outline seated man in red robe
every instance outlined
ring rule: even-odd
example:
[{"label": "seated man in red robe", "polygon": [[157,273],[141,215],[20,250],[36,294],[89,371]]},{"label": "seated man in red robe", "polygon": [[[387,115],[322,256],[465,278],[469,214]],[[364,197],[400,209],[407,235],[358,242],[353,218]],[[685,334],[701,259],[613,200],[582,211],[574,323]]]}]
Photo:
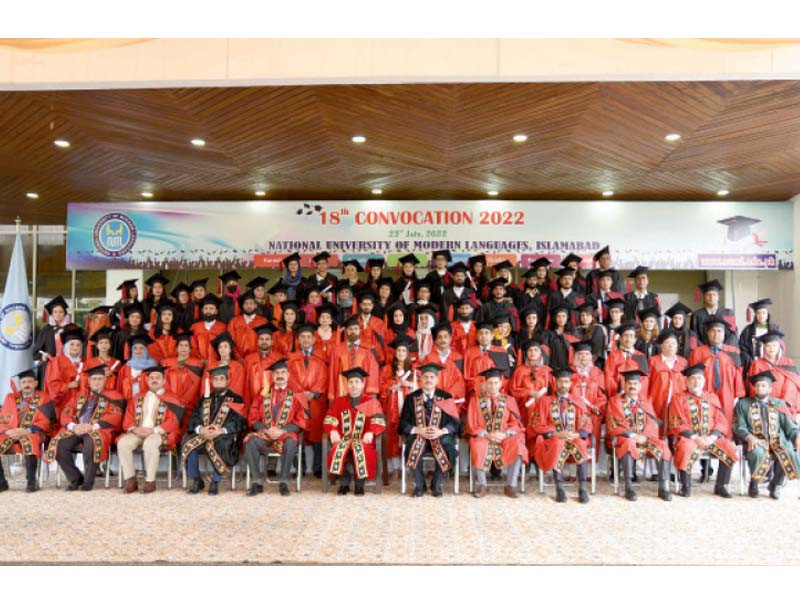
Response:
[{"label": "seated man in red robe", "polygon": [[356,478],[355,487],[355,495],[364,495],[364,481],[375,477],[377,462],[376,437],[385,430],[386,424],[380,403],[374,396],[365,394],[365,386],[369,373],[361,367],[355,367],[340,373],[346,378],[348,394],[337,398],[330,407],[324,421],[325,434],[329,436],[331,445],[327,460],[329,473],[339,476],[339,495],[346,495],[349,491],[350,480],[353,474]]},{"label": "seated man in red robe", "polygon": [[[0,410],[0,454],[15,453],[24,455],[27,486],[26,492],[35,492],[38,488],[36,477],[38,461],[41,457],[43,440],[58,422],[55,407],[45,392],[37,391],[37,378],[33,370],[29,369],[16,375],[20,390],[7,394]],[[9,486],[4,474],[0,460],[0,492],[8,490]]]},{"label": "seated man in red robe", "polygon": [[482,498],[488,491],[486,474],[493,464],[500,470],[504,465],[507,469],[505,495],[512,498],[518,497],[517,480],[523,464],[528,462],[528,454],[525,442],[524,428],[520,421],[519,409],[514,398],[501,392],[502,374],[501,369],[491,368],[479,373],[484,380],[485,392],[481,392],[471,400],[467,411],[466,430],[469,439],[472,467],[476,470],[477,486],[472,494],[477,498]]},{"label": "seated man in red robe", "polygon": [[272,373],[272,386],[264,391],[262,397],[251,403],[248,423],[252,431],[245,438],[245,455],[253,481],[246,495],[253,496],[263,492],[263,486],[260,481],[259,456],[271,452],[275,452],[281,455],[282,462],[280,476],[279,492],[283,496],[289,496],[288,478],[297,450],[298,439],[300,431],[306,428],[306,421],[302,387],[295,381],[290,381],[287,359],[280,359],[269,367]]},{"label": "seated man in red robe", "polygon": [[[121,428],[126,407],[126,401],[118,392],[105,389],[106,368],[103,364],[87,370],[89,389],[87,393],[74,398],[63,410],[61,416],[62,430],[51,440],[47,453],[47,463],[56,460],[69,481],[66,491],[73,491],[79,488],[83,491],[89,491],[93,488],[97,465],[102,463],[107,459],[111,444]],[[72,451],[80,445],[82,448],[84,470],[83,474],[76,468]]]},{"label": "seated man in red robe", "polygon": [[703,451],[708,452],[719,459],[720,463],[714,493],[725,498],[732,497],[726,486],[729,482],[733,465],[737,460],[736,446],[726,434],[727,427],[720,400],[715,394],[705,391],[705,364],[699,363],[685,368],[683,373],[687,378],[688,391],[677,393],[670,404],[667,417],[669,434],[676,437],[674,460],[681,482],[680,496],[687,497],[691,496],[691,480],[692,467]]},{"label": "seated man in red robe", "polygon": [[128,402],[122,428],[124,432],[116,441],[122,475],[126,482],[124,493],[129,494],[139,490],[133,459],[134,450],[141,447],[145,472],[144,494],[156,491],[156,476],[162,449],[168,451],[176,447],[181,437],[183,415],[185,411],[177,395],[165,389],[167,366],[153,366],[145,370],[148,386],[146,390],[142,390]]},{"label": "seated man in red robe", "polygon": [[577,477],[579,484],[579,502],[588,504],[589,498],[585,486],[592,430],[592,423],[588,407],[577,394],[571,392],[573,371],[569,367],[555,370],[555,395],[544,395],[536,401],[527,430],[529,437],[535,437],[534,458],[536,462],[543,471],[552,471],[556,487],[556,502],[567,502],[567,496],[563,486],[562,469],[569,457],[577,464]]},{"label": "seated man in red robe", "polygon": [[621,461],[624,474],[626,499],[634,501],[638,498],[633,486],[634,461],[638,460],[641,454],[650,455],[658,461],[658,479],[659,483],[658,496],[667,502],[672,500],[667,481],[671,453],[665,441],[659,437],[659,425],[652,406],[646,396],[641,395],[641,383],[644,373],[638,369],[629,369],[619,373],[624,379],[624,391],[609,398],[606,419],[606,435],[616,437],[615,453]]}]

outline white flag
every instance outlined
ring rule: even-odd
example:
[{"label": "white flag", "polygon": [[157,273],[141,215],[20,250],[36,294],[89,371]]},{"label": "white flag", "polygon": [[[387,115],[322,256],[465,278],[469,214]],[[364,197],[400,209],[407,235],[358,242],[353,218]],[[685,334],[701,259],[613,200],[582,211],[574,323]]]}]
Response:
[{"label": "white flag", "polygon": [[0,406],[11,389],[11,378],[18,373],[32,367],[33,363],[32,354],[33,334],[31,309],[23,247],[19,233],[17,233],[8,273],[0,310]]}]

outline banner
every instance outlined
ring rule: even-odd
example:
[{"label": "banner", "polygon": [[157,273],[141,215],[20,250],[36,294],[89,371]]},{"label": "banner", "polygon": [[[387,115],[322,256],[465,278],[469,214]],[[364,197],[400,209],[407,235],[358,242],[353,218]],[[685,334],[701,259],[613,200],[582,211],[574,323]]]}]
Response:
[{"label": "banner", "polygon": [[387,256],[390,266],[403,254],[414,253],[425,259],[436,249],[449,249],[456,260],[482,253],[488,255],[490,264],[509,257],[523,267],[542,255],[556,261],[572,252],[584,257],[583,268],[591,267],[593,253],[609,244],[615,268],[625,269],[645,264],[653,269],[683,270],[698,269],[793,269],[793,204],[786,202],[455,201],[416,201],[270,201],[83,203],[68,205],[67,268],[81,270],[128,268],[196,269],[242,267],[278,267],[282,256],[299,251],[305,267],[313,254],[326,250],[340,260]]},{"label": "banner", "polygon": [[10,380],[16,374],[33,366],[32,353],[33,336],[32,321],[23,246],[19,233],[17,233],[3,295],[0,311],[0,406],[4,401],[6,395],[12,390]]}]

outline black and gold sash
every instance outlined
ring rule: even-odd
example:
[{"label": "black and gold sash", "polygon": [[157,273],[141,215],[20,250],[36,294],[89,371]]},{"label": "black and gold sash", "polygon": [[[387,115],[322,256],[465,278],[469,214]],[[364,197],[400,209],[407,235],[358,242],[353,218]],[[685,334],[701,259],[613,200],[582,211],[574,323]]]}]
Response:
[{"label": "black and gold sash", "polygon": [[[228,468],[216,450],[214,444],[214,440],[206,440],[198,434],[193,436],[184,444],[182,452],[182,462],[185,463],[190,453],[201,446],[204,446],[206,452],[218,474],[223,474],[227,472]],[[225,397],[213,421],[213,425],[221,429],[230,410],[228,398]],[[212,396],[203,398],[202,412],[203,426],[207,427],[211,424],[211,417],[210,415]]]},{"label": "black and gold sash", "polygon": [[[637,410],[634,412],[630,405],[629,399],[625,395],[622,402],[624,415],[630,428],[634,433],[641,434],[644,430],[646,423],[646,419],[647,413],[641,405],[637,406]],[[662,453],[661,449],[648,438],[643,444],[637,444],[637,446],[643,449],[657,460],[661,460]]]},{"label": "black and gold sash", "polygon": [[[49,444],[46,456],[46,462],[52,462],[55,458],[58,444],[62,440],[76,434],[65,429],[54,437]],[[88,434],[92,440],[93,446],[93,462],[98,465],[101,462],[102,452],[102,438],[98,430],[92,430]],[[104,416],[108,402],[106,397],[100,395],[98,403],[95,407],[89,422],[93,426],[99,423],[100,419]],[[83,395],[79,397],[73,417],[74,419],[81,415],[83,407],[85,406],[87,399]]]},{"label": "black and gold sash", "polygon": [[349,409],[340,413],[342,421],[342,430],[343,434],[342,438],[336,446],[331,463],[330,472],[341,476],[345,463],[345,458],[347,450],[352,447],[356,469],[356,477],[360,479],[367,479],[366,459],[363,446],[362,435],[366,417],[364,413],[360,411],[356,411],[355,423],[351,422],[352,416]]},{"label": "black and gold sash", "polygon": [[[281,406],[277,422],[273,425],[271,405],[272,390],[268,390],[263,395],[263,405],[265,430],[274,426],[281,429],[285,430],[287,422],[293,402],[293,390],[287,389],[286,396]],[[278,453],[282,453],[283,447],[283,442],[279,440],[271,441],[259,432],[251,432],[244,439],[245,444],[254,436],[261,438],[267,443],[271,443],[274,450]]]},{"label": "black and gold sash", "polygon": [[[479,398],[479,407],[485,423],[487,433],[497,432],[501,431],[502,423],[505,415],[506,405],[506,396],[501,394],[499,398],[497,409],[494,414],[491,414],[488,398],[484,397]],[[498,470],[503,467],[501,444],[493,442],[487,439],[488,443],[487,451],[482,470],[489,470],[493,461]]]},{"label": "black and gold sash", "polygon": [[[0,455],[5,454],[15,442],[19,443],[25,455],[32,455],[34,454],[29,436],[25,436],[16,440],[9,438],[0,443]],[[25,413],[19,421],[18,427],[26,429],[31,426],[36,411],[40,402],[40,395],[35,393],[27,408]],[[17,415],[19,416],[22,403],[22,394],[17,394],[15,398]]]},{"label": "black and gold sash", "polygon": [[[710,432],[711,407],[705,398],[698,398],[700,402],[699,406],[690,400],[688,401],[691,424],[694,433],[701,436],[707,436]],[[732,466],[735,462],[733,458],[718,445],[715,443],[708,446],[705,450],[728,466]],[[691,472],[692,467],[701,455],[703,451],[699,447],[695,447],[690,457],[686,471]]]},{"label": "black and gold sash", "polygon": [[[576,415],[575,406],[570,402],[567,403],[566,417],[566,426],[562,425],[560,406],[557,399],[551,403],[551,417],[554,425],[557,432],[575,432],[575,419]],[[555,470],[561,471],[567,459],[572,456],[577,464],[585,462],[587,458],[583,453],[578,445],[569,440],[564,440],[565,443],[562,449],[555,467]]]},{"label": "black and gold sash", "polygon": [[[753,473],[752,478],[757,481],[761,481],[767,475],[773,462],[772,454],[774,453],[784,470],[786,477],[791,480],[797,478],[798,474],[793,461],[786,450],[780,443],[780,413],[777,408],[767,404],[768,424],[764,425],[759,402],[751,402],[749,409],[749,414],[753,430],[753,435],[759,439],[759,445],[765,448],[766,452]],[[763,438],[768,435],[768,439]]]},{"label": "black and gold sash", "polygon": [[[449,471],[450,467],[450,462],[439,438],[431,440],[428,440],[417,434],[408,454],[407,465],[410,469],[415,469],[424,452],[426,443],[429,443],[434,457],[443,472]],[[434,401],[431,413],[430,423],[426,425],[425,420],[424,399],[423,394],[418,394],[414,399],[414,410],[416,427],[421,428],[428,426],[439,428],[442,416],[442,410]]]}]

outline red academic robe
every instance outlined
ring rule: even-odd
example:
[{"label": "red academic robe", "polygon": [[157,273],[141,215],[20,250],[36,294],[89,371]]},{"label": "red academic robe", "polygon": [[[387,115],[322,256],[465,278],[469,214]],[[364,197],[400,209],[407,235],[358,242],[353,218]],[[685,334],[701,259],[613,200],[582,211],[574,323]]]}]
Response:
[{"label": "red academic robe", "polygon": [[671,398],[686,390],[686,379],[682,372],[687,367],[687,361],[679,355],[675,357],[675,361],[671,369],[660,354],[651,357],[648,364],[649,370],[649,387],[648,394],[658,419],[666,422],[667,405]]},{"label": "red academic robe", "polygon": [[[229,362],[228,365],[229,369],[228,374],[228,389],[238,395],[244,400],[244,404],[248,404],[246,400],[247,387],[246,372],[243,362],[237,359]],[[209,380],[209,385],[211,387],[209,371],[220,365],[220,361],[214,357],[209,360],[204,377]],[[205,381],[201,385],[201,393],[205,392]]]},{"label": "red academic robe", "polygon": [[377,354],[378,364],[383,364],[386,359],[385,352],[386,326],[383,320],[372,315],[365,327],[364,322],[364,316],[359,314],[358,318],[360,329],[360,339],[362,344],[374,348]]},{"label": "red academic robe", "polygon": [[[329,382],[328,367],[324,359],[315,349],[308,361],[308,366],[306,366],[304,354],[300,351],[291,354],[288,359],[289,375],[289,383],[297,385],[302,396],[302,400],[307,406],[309,415],[305,428],[307,441],[311,443],[322,443],[323,423],[329,404],[327,395]],[[305,398],[305,391],[315,395],[309,402]]]},{"label": "red academic robe", "polygon": [[470,321],[466,332],[460,321],[454,321],[452,324],[453,335],[451,343],[452,348],[460,353],[464,356],[469,348],[477,345],[477,329],[474,321]]},{"label": "red academic robe", "polygon": [[454,350],[451,350],[445,361],[442,360],[437,350],[434,348],[424,361],[418,361],[422,364],[433,363],[445,368],[439,372],[437,388],[442,390],[450,394],[456,406],[464,405],[466,401],[466,384],[463,375],[463,368],[464,360],[462,355]]},{"label": "red academic robe", "polygon": [[164,359],[177,356],[177,342],[174,336],[168,333],[164,333],[156,337],[154,329],[150,328],[149,335],[153,341],[148,347],[148,352],[152,358],[160,363]]},{"label": "red academic robe", "polygon": [[370,395],[377,395],[380,390],[380,378],[378,362],[374,350],[359,343],[352,353],[348,347],[347,343],[340,343],[333,348],[329,365],[329,382],[328,397],[330,401],[348,394],[346,378],[341,373],[353,367],[362,367],[368,374],[364,393]]},{"label": "red academic robe", "polygon": [[182,425],[185,427],[202,393],[201,384],[203,373],[203,366],[199,359],[189,357],[183,364],[179,364],[177,357],[164,359],[161,364],[168,368],[165,372],[165,388],[177,396],[181,404],[186,409]]},{"label": "red academic robe", "polygon": [[[562,470],[568,458],[580,465],[588,459],[590,439],[586,436],[591,433],[592,425],[587,406],[574,396],[569,396],[565,402],[563,416],[559,399],[554,395],[547,395],[540,398],[534,406],[527,429],[528,438],[535,439],[533,457],[539,468],[545,471]],[[584,432],[585,439],[577,437],[569,441],[551,436],[556,432],[570,432],[575,433]]]},{"label": "red academic robe", "polygon": [[[386,458],[400,457],[401,442],[398,432],[398,427],[403,404],[407,396],[418,387],[418,373],[413,365],[409,370],[398,373],[393,369],[391,363],[383,366],[380,371],[380,400],[386,421]],[[390,387],[403,381],[414,384],[413,388],[401,388],[396,392],[391,391]]]},{"label": "red academic robe", "polygon": [[46,372],[44,389],[55,406],[58,417],[67,405],[78,396],[80,388],[68,389],[67,385],[74,381],[80,382],[80,375],[85,367],[82,361],[76,364],[62,354],[49,360]]},{"label": "red academic robe", "polygon": [[248,355],[245,359],[244,363],[246,387],[246,393],[243,399],[245,411],[245,415],[249,414],[251,402],[258,398],[262,398],[262,392],[264,389],[272,386],[272,373],[268,368],[280,359],[287,358],[273,348],[266,356],[262,356],[260,352],[255,352]]},{"label": "red academic robe", "polygon": [[320,334],[319,329],[315,331],[314,338],[315,336],[314,348],[327,364],[329,365],[333,347],[340,342],[340,334],[339,329],[334,327],[329,338],[324,340]]},{"label": "red academic robe", "polygon": [[[784,355],[775,364],[771,363],[765,358],[754,359],[748,370],[748,376],[766,370],[770,370],[776,380],[771,387],[770,395],[786,402],[793,417],[800,413],[800,375],[793,361]],[[752,395],[752,385],[748,383],[746,387]]]},{"label": "red academic robe", "polygon": [[267,324],[267,320],[262,316],[255,314],[249,324],[245,318],[244,314],[233,317],[228,325],[228,330],[234,342],[236,356],[243,358],[252,353],[258,350],[257,340],[258,336],[255,331],[255,328]]},{"label": "red academic robe", "polygon": [[191,339],[192,356],[206,362],[215,355],[211,341],[226,330],[226,324],[217,319],[213,324],[210,330],[206,329],[204,320],[195,323],[191,326],[192,340]]},{"label": "red academic robe", "polygon": [[84,370],[81,374],[81,378],[80,393],[85,393],[89,390],[88,383],[88,377],[87,372],[94,367],[102,364],[106,366],[106,378],[105,389],[110,390],[116,390],[119,373],[122,366],[122,361],[112,357],[110,357],[104,361],[99,357],[95,356],[86,360]]},{"label": "red academic robe", "polygon": [[[97,402],[89,422],[93,425],[98,424],[100,428],[91,433],[94,447],[94,455],[93,462],[98,465],[107,459],[111,444],[120,430],[126,408],[126,400],[117,392],[104,390]],[[51,441],[47,452],[46,461],[51,462],[55,460],[58,445],[62,440],[73,435],[67,428],[68,423],[79,424],[79,416],[88,398],[88,394],[73,398],[61,413],[60,422],[62,426],[59,432]]]},{"label": "red academic robe", "polygon": [[[659,460],[667,460],[671,459],[671,453],[665,440],[659,437],[659,426],[652,405],[648,399],[640,393],[634,410],[624,393],[614,395],[609,399],[606,417],[606,436],[616,436],[616,455],[620,460],[629,452],[634,460],[639,460],[641,451]],[[624,435],[629,432],[645,435],[647,439],[644,444],[638,445],[633,439]]]},{"label": "red academic robe", "polygon": [[[470,401],[467,413],[465,431],[468,436],[470,449],[471,461],[474,468],[488,470],[493,461],[498,468],[511,465],[519,455],[524,463],[528,464],[528,452],[524,433],[525,429],[522,425],[517,404],[514,398],[501,392],[494,399],[484,395],[476,396]],[[478,433],[489,431],[511,432],[498,444],[490,443],[487,437]]]},{"label": "red academic robe", "polygon": [[585,375],[581,373],[573,366],[576,372],[571,376],[572,384],[571,393],[581,399],[586,406],[592,425],[592,432],[596,441],[596,452],[598,457],[601,443],[601,431],[605,418],[607,407],[608,397],[605,385],[605,377],[602,370],[593,365]]},{"label": "red academic robe", "polygon": [[718,356],[720,364],[720,372],[722,385],[719,390],[714,390],[713,366],[715,357],[707,344],[693,350],[688,363],[693,365],[701,362],[705,364],[705,391],[716,394],[720,400],[728,427],[725,433],[728,437],[732,435],[732,430],[734,403],[737,397],[744,397],[746,393],[742,379],[742,372],[740,358],[740,351],[738,347],[723,345],[721,351]]},{"label": "red academic robe", "polygon": [[[501,354],[506,354],[505,350],[496,346],[490,346],[488,351],[484,355],[479,346],[474,346],[469,348],[464,356],[464,375],[466,395],[466,403],[461,405],[463,411],[467,412],[463,407],[471,402],[477,395],[481,393],[481,387],[485,378],[479,374],[487,369],[496,367],[496,362],[492,357],[492,353]],[[505,393],[508,385],[508,381],[505,376],[501,376],[501,392]]]},{"label": "red academic robe", "polygon": [[295,333],[291,331],[285,332],[278,330],[273,333],[273,346],[274,350],[288,356],[292,352],[298,347]]},{"label": "red academic robe", "polygon": [[[536,402],[531,396],[531,392],[538,392],[543,388],[547,389],[545,394],[550,393],[554,390],[554,380],[551,368],[545,364],[534,370],[526,364],[521,364],[514,372],[508,386],[508,391],[516,400],[520,413],[522,424],[528,424]],[[527,437],[527,449],[532,453],[534,449],[533,438]]]},{"label": "red academic robe", "polygon": [[735,444],[724,434],[728,427],[719,399],[715,394],[706,392],[699,397],[693,395],[686,391],[675,395],[668,411],[668,431],[670,436],[674,436],[676,440],[674,453],[676,469],[689,472],[699,456],[699,452],[694,454],[698,447],[696,442],[682,433],[704,436],[716,432],[720,437],[707,449],[710,453],[730,466],[737,461],[737,452]]},{"label": "red academic robe", "polygon": [[[365,395],[360,403],[354,407],[349,396],[338,397],[331,405],[324,420],[324,431],[326,436],[336,430],[342,438],[340,442],[332,445],[327,458],[328,472],[338,475],[342,473],[347,460],[351,455],[355,466],[354,472],[357,479],[373,479],[376,473],[377,459],[376,443],[378,435],[386,429],[386,421],[379,401],[370,395]],[[370,443],[363,442],[363,438],[366,433],[373,433],[373,438]]]},{"label": "red academic robe", "polygon": [[[624,377],[620,375],[620,371],[635,369],[641,370],[647,375],[648,369],[647,357],[641,352],[634,349],[630,356],[626,357],[624,352],[618,348],[609,353],[604,367],[605,381],[605,386],[609,396],[616,395],[624,390]],[[639,394],[643,397],[648,395],[649,385],[649,376],[641,377],[641,388]]]},{"label": "red academic robe", "polygon": [[[22,404],[23,400],[21,392],[7,394],[0,410],[0,455],[12,452],[18,454],[33,455],[40,459],[42,451],[42,444],[49,435],[54,427],[58,425],[58,419],[55,408],[46,392],[35,390],[24,410]],[[9,429],[24,428],[33,431],[16,443],[4,433]]]},{"label": "red academic robe", "polygon": [[126,400],[131,400],[134,394],[133,385],[136,380],[139,385],[139,392],[148,390],[148,376],[146,372],[140,370],[135,376],[132,368],[127,364],[120,369],[116,391],[120,393]]},{"label": "red academic robe", "polygon": [[[307,428],[306,411],[302,397],[302,390],[290,377],[289,382],[283,389],[271,388],[268,393],[251,403],[247,420],[251,429],[259,422],[267,429],[272,425],[284,430],[293,422],[301,431]],[[244,440],[246,444],[252,436],[258,437],[270,445],[275,452],[281,454],[286,439],[291,438],[297,442],[300,432],[287,432],[276,440],[270,440],[264,435],[254,430],[247,434]]]},{"label": "red academic robe", "polygon": [[[165,389],[159,397],[160,403],[156,410],[156,414],[153,427],[160,427],[164,430],[161,434],[162,446],[165,450],[170,450],[179,444],[182,433],[182,420],[185,410],[178,396]],[[143,418],[142,409],[148,388],[143,388],[144,391],[128,402],[123,420],[122,427],[117,439],[133,428],[141,426]]]}]

